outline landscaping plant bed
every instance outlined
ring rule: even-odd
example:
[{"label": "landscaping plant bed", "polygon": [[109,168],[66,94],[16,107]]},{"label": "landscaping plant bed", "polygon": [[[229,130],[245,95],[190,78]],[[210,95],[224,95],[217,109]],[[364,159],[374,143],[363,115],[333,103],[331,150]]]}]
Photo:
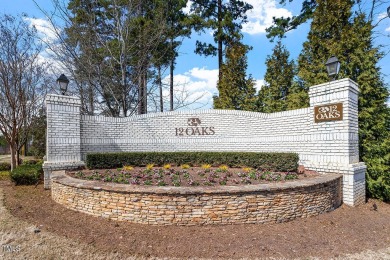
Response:
[{"label": "landscaping plant bed", "polygon": [[72,177],[82,179],[133,185],[150,186],[174,186],[178,187],[195,186],[231,186],[257,184],[275,182],[280,182],[291,181],[318,176],[318,173],[300,168],[298,172],[275,172],[253,169],[248,167],[236,168],[230,168],[225,165],[216,167],[206,164],[199,167],[192,167],[188,165],[174,166],[167,164],[162,167],[155,167],[151,163],[145,167],[136,167],[126,166],[116,169],[101,169],[68,171],[67,174]]}]

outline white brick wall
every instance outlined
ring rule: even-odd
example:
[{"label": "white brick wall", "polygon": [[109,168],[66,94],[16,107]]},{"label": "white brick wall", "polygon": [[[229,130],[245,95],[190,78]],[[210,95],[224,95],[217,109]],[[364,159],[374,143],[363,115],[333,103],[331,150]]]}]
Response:
[{"label": "white brick wall", "polygon": [[[114,118],[95,116],[79,115],[80,101],[74,97],[49,95],[47,99],[48,127],[48,138],[47,165],[63,163],[78,162],[85,160],[86,154],[92,152],[153,151],[241,151],[264,152],[295,152],[299,154],[301,164],[323,173],[337,172],[344,175],[343,194],[345,203],[352,205],[361,204],[365,197],[365,181],[364,177],[365,167],[364,163],[359,163],[358,144],[357,98],[358,90],[357,84],[347,78],[311,87],[309,92],[310,98],[310,108],[268,114],[246,111],[218,110],[179,111],[160,113],[153,113],[124,118]],[[344,117],[342,121],[314,123],[314,106],[343,102]],[[177,129],[182,128],[190,134],[197,129],[192,126],[188,126],[188,118],[197,118],[202,122],[197,127],[199,132],[189,136],[177,136]],[[214,135],[197,135],[199,134],[212,134],[210,127],[214,130]]]},{"label": "white brick wall", "polygon": [[[92,116],[82,116],[81,131],[81,150],[83,160],[88,152],[139,151],[226,151],[230,150],[239,151],[289,151],[296,147],[296,142],[304,142],[310,119],[308,115],[308,108],[294,111],[271,114],[267,114],[243,111],[223,110],[183,111],[150,114],[125,118],[111,118]],[[212,126],[215,134],[199,136],[198,134],[191,136],[176,136],[176,128],[188,129],[190,134],[194,128],[187,125],[188,118],[198,118],[202,121],[198,128],[201,134],[203,126],[208,134],[212,132],[208,129]],[[304,145],[298,149],[300,153],[305,154]]]}]

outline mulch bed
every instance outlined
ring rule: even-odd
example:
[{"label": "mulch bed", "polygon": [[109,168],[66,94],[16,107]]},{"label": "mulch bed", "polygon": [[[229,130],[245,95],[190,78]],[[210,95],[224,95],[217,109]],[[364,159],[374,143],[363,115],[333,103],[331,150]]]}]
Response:
[{"label": "mulch bed", "polygon": [[0,186],[5,190],[5,205],[13,215],[37,226],[44,230],[84,243],[90,244],[104,251],[115,251],[135,256],[150,256],[187,258],[191,257],[218,258],[263,258],[267,257],[290,258],[315,256],[327,259],[349,253],[354,253],[369,249],[376,250],[388,247],[390,243],[390,205],[376,200],[370,200],[367,204],[357,207],[349,207],[344,205],[332,212],[305,219],[298,219],[291,222],[269,225],[256,224],[242,225],[198,226],[183,227],[179,226],[152,226],[111,221],[104,219],[69,210],[51,200],[50,190],[44,190],[42,185],[36,186],[15,186],[8,182],[0,182]]}]

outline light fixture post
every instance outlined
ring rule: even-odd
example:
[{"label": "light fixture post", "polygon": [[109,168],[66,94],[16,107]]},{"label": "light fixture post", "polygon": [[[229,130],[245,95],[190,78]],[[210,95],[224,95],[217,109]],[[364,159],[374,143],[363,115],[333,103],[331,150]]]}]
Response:
[{"label": "light fixture post", "polygon": [[328,59],[325,65],[326,65],[327,70],[329,78],[331,78],[331,80],[336,80],[337,76],[339,72],[340,67],[340,63],[338,59],[334,55]]},{"label": "light fixture post", "polygon": [[62,95],[65,95],[66,93],[69,82],[68,78],[63,74],[61,74],[59,78],[57,80],[57,84],[59,85]]}]

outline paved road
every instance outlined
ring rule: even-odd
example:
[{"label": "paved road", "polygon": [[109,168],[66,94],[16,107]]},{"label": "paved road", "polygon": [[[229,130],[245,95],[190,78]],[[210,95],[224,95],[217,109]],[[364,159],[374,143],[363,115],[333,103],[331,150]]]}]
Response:
[{"label": "paved road", "polygon": [[[0,155],[0,162],[10,162],[11,157],[8,153],[7,155]],[[22,160],[27,159],[34,159],[34,157],[32,156],[21,156]]]},{"label": "paved road", "polygon": [[0,155],[0,162],[9,162],[10,160],[10,155]]}]

